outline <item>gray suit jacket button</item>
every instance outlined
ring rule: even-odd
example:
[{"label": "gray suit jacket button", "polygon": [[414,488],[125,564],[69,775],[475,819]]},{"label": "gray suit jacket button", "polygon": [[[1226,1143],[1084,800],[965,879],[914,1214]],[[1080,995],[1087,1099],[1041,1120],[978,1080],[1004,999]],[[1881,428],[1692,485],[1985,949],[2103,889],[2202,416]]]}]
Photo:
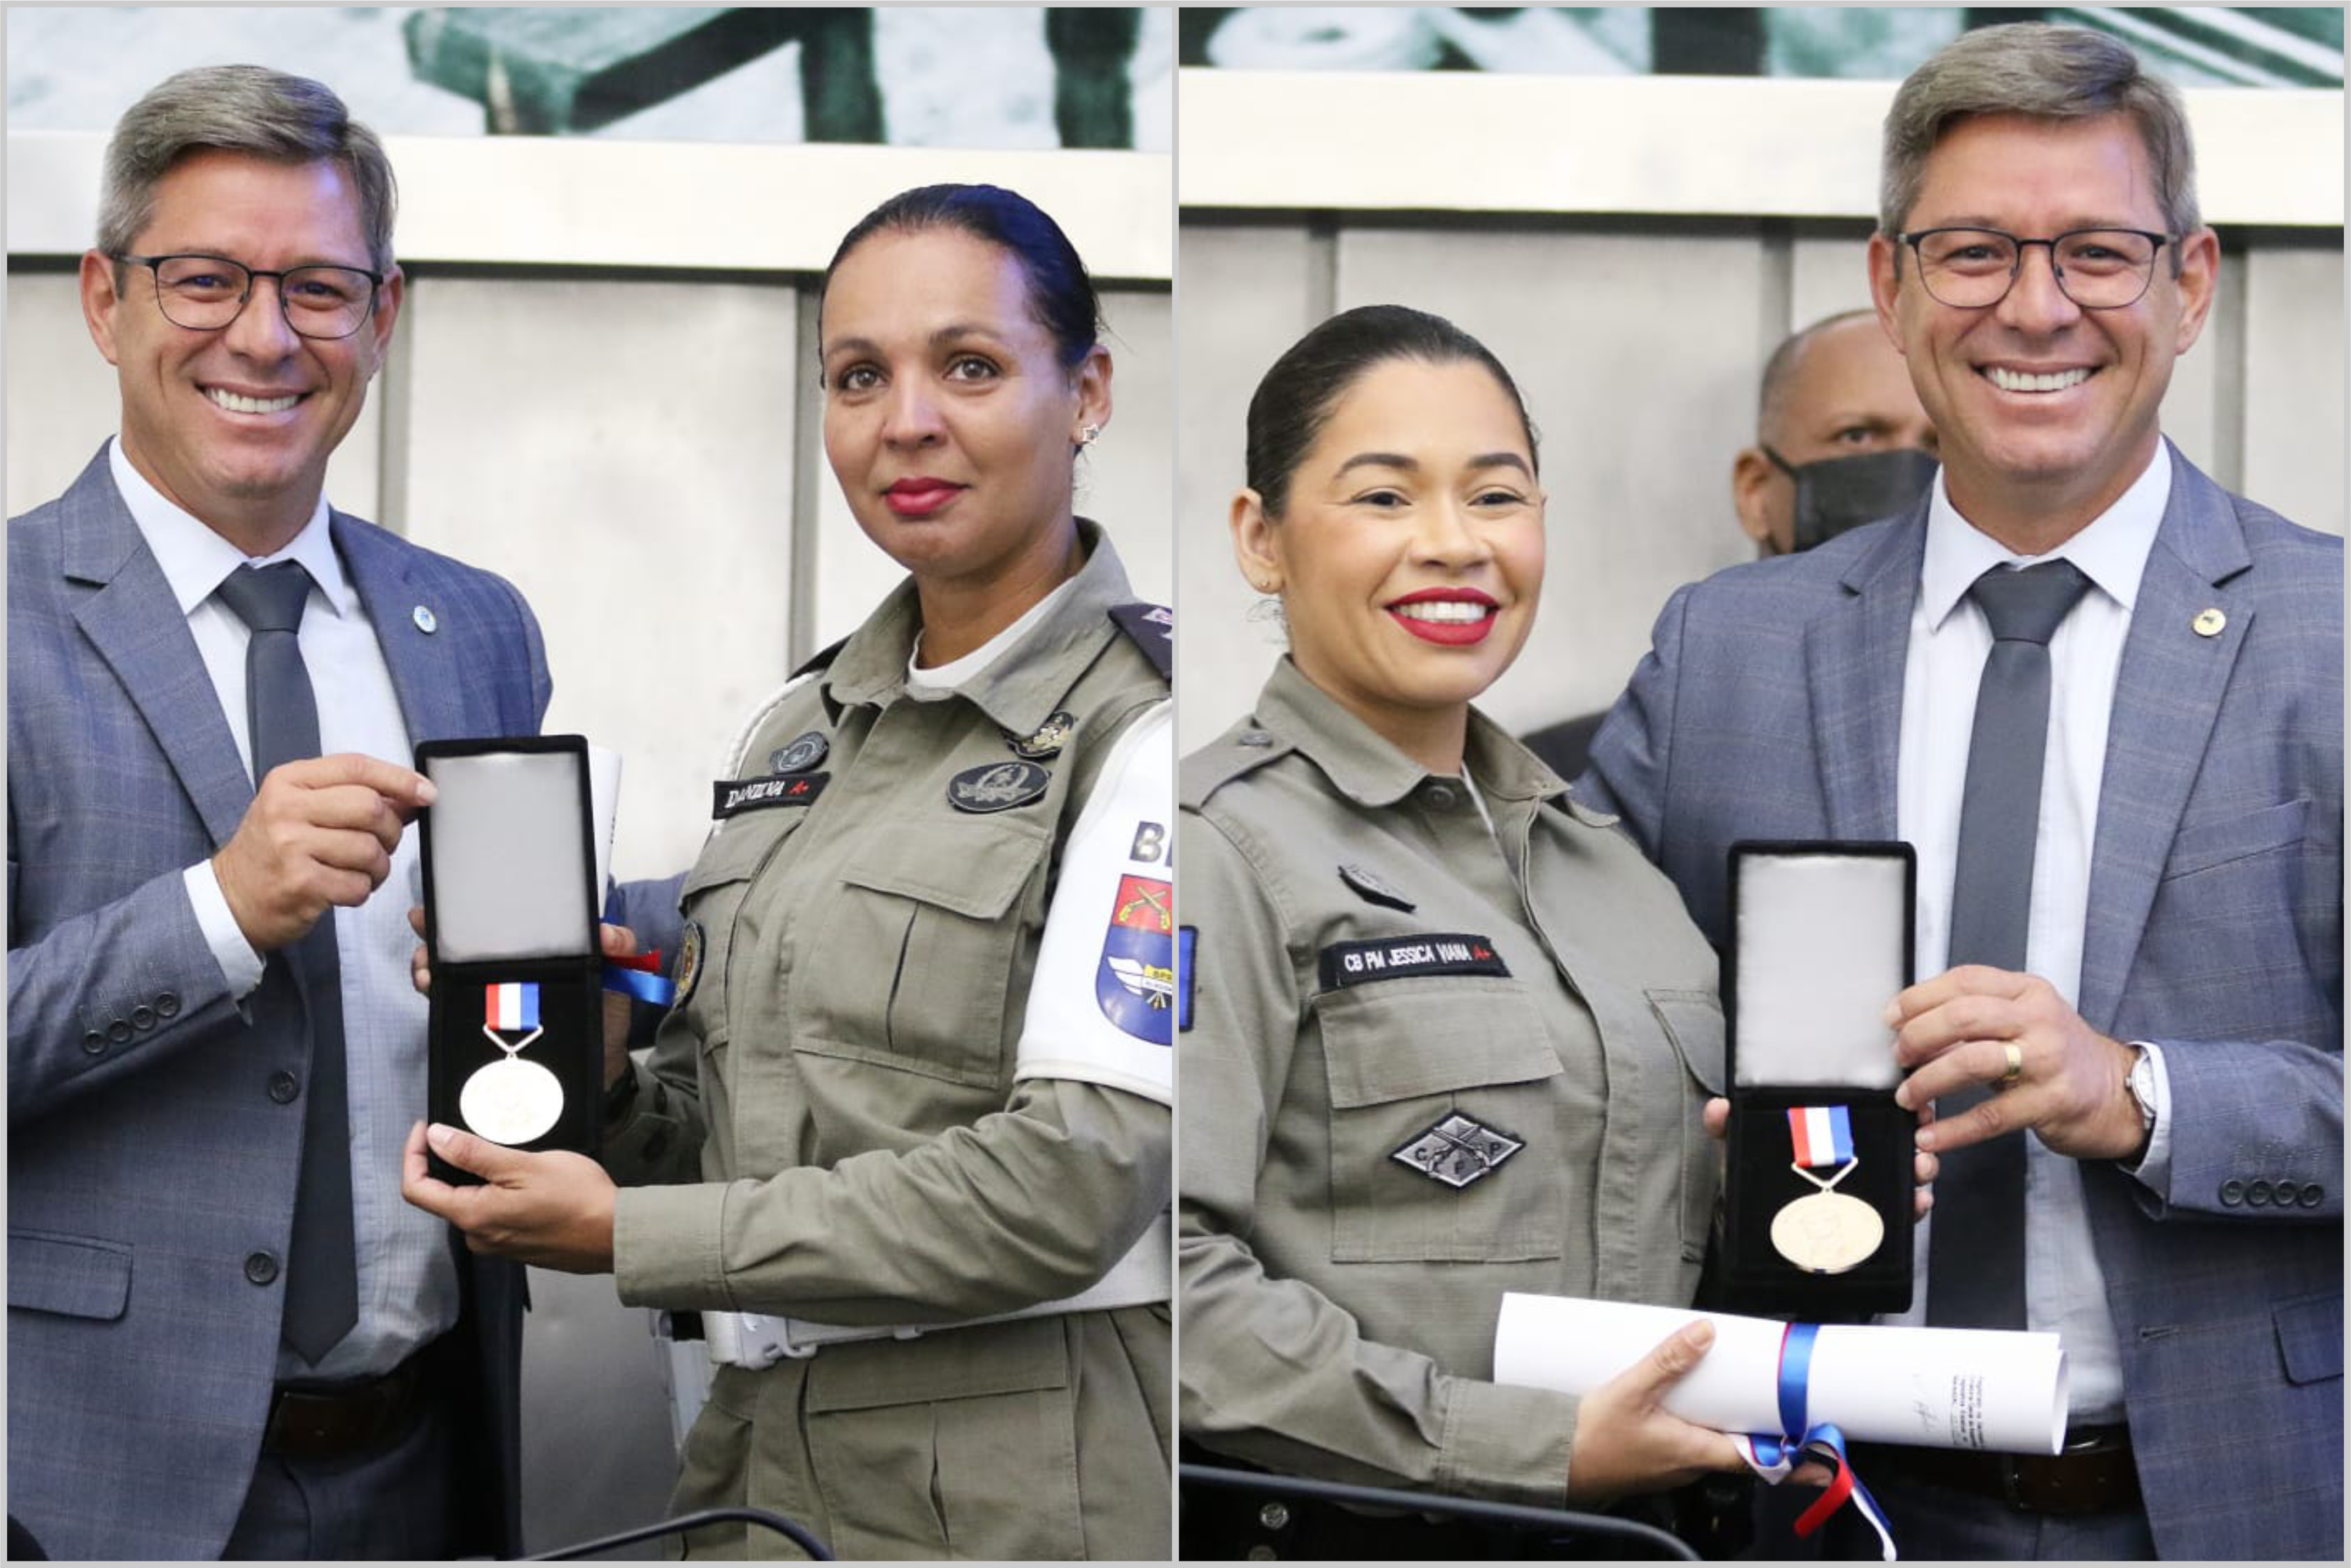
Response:
[{"label": "gray suit jacket button", "polygon": [[2221,1204],[2227,1207],[2237,1207],[2245,1200],[2245,1187],[2241,1181],[2231,1179],[2223,1183],[2219,1191],[2219,1197]]},{"label": "gray suit jacket button", "polygon": [[86,1052],[94,1055],[104,1053],[107,1044],[107,1039],[101,1032],[91,1030],[83,1036],[82,1046]]},{"label": "gray suit jacket button", "polygon": [[2282,1179],[2272,1184],[2272,1194],[2276,1206],[2283,1207],[2294,1206],[2299,1198],[2299,1185],[2290,1180]]},{"label": "gray suit jacket button", "polygon": [[158,1016],[167,1019],[177,1016],[182,1007],[181,999],[173,993],[167,992],[158,995],[153,1004]]},{"label": "gray suit jacket button", "polygon": [[251,1283],[264,1286],[273,1283],[278,1276],[279,1267],[277,1260],[267,1251],[256,1251],[248,1255],[244,1265],[244,1273]]},{"label": "gray suit jacket button", "polygon": [[267,1093],[273,1101],[281,1104],[290,1103],[298,1096],[299,1082],[293,1073],[281,1071],[271,1074],[267,1082]]},{"label": "gray suit jacket button", "polygon": [[127,1019],[118,1019],[111,1021],[105,1031],[107,1039],[116,1044],[127,1043],[132,1039],[134,1031]]},{"label": "gray suit jacket button", "polygon": [[2296,1200],[2299,1207],[2315,1207],[2325,1199],[2325,1190],[2319,1183],[2306,1183],[2300,1187]]},{"label": "gray suit jacket button", "polygon": [[2267,1207],[2272,1201],[2272,1192],[2268,1181],[2257,1179],[2249,1184],[2245,1192],[2245,1202],[2248,1207]]},{"label": "gray suit jacket button", "polygon": [[152,1009],[143,1004],[133,1009],[130,1019],[135,1030],[143,1031],[152,1029],[157,1021],[157,1015]]}]

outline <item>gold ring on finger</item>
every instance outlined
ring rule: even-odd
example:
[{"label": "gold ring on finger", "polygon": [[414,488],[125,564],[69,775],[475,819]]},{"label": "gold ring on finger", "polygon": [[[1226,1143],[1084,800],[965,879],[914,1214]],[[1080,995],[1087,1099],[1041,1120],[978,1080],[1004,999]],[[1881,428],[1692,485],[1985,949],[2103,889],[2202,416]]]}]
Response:
[{"label": "gold ring on finger", "polygon": [[2021,1046],[2012,1040],[2004,1044],[2006,1061],[2005,1070],[1999,1080],[1996,1087],[2001,1091],[2011,1087],[2020,1081],[2023,1063],[2023,1053]]}]

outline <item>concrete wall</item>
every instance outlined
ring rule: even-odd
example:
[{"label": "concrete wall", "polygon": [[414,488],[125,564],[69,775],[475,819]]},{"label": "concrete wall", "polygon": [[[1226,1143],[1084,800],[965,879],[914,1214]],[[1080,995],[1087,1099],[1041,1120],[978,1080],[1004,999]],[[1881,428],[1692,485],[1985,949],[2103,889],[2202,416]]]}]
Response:
[{"label": "concrete wall", "polygon": [[[1869,225],[1851,220],[1185,212],[1179,232],[1178,599],[1181,604],[1179,747],[1192,750],[1245,713],[1280,647],[1229,559],[1225,517],[1242,475],[1243,411],[1259,377],[1286,346],[1332,311],[1389,300],[1443,313],[1488,343],[1517,377],[1541,434],[1551,549],[1543,606],[1525,652],[1483,705],[1516,731],[1607,706],[1647,645],[1652,619],[1674,587],[1750,556],[1729,506],[1730,459],[1753,435],[1754,393],[1764,360],[1784,333],[1834,311],[1868,305],[1863,250]],[[2224,483],[2316,528],[2344,531],[2345,285],[2340,229],[2225,231],[2222,294],[2200,342],[2179,365],[2165,409],[2166,429],[2190,458]]]}]

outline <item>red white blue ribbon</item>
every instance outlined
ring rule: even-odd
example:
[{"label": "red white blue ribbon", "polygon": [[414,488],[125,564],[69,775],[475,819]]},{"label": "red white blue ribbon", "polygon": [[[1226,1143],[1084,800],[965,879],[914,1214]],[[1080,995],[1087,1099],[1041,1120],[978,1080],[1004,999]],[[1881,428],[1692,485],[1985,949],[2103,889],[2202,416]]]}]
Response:
[{"label": "red white blue ribbon", "polygon": [[537,1030],[539,1026],[539,986],[536,983],[519,982],[494,984],[486,988],[486,1020],[489,1029],[505,1031]]},{"label": "red white blue ribbon", "polygon": [[1779,1484],[1806,1458],[1829,1466],[1833,1480],[1794,1522],[1797,1536],[1808,1538],[1849,1500],[1880,1536],[1883,1561],[1897,1561],[1897,1552],[1885,1514],[1851,1468],[1842,1430],[1830,1422],[1808,1427],[1809,1366],[1819,1325],[1792,1322],[1783,1330],[1777,1393],[1782,1433],[1777,1436],[1734,1436],[1744,1458],[1767,1483]]},{"label": "red white blue ribbon", "polygon": [[1791,1107],[1787,1114],[1797,1165],[1808,1167],[1846,1164],[1855,1160],[1849,1110],[1845,1105],[1830,1106]]}]

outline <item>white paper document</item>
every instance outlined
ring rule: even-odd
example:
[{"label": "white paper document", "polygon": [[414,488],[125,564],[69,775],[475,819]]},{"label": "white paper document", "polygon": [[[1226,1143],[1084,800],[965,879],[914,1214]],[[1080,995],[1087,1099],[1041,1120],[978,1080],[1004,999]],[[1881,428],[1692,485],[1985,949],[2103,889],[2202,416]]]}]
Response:
[{"label": "white paper document", "polygon": [[[2065,1356],[2055,1333],[1962,1329],[1823,1325],[1811,1353],[1806,1424],[1833,1423],[1855,1441],[2054,1455],[2062,1446],[2067,1406]],[[1729,1433],[1780,1435],[1780,1359],[1786,1324],[1753,1317],[1514,1292],[1505,1294],[1497,1332],[1494,1381],[1583,1396],[1634,1364],[1680,1326],[1703,1317],[1715,1325],[1716,1342],[1697,1367],[1667,1392],[1664,1407],[1688,1421]]]}]

